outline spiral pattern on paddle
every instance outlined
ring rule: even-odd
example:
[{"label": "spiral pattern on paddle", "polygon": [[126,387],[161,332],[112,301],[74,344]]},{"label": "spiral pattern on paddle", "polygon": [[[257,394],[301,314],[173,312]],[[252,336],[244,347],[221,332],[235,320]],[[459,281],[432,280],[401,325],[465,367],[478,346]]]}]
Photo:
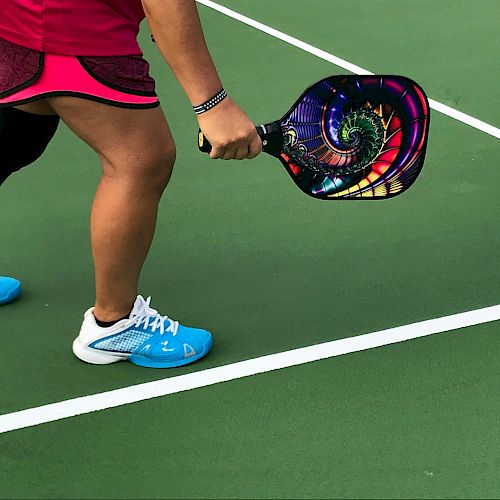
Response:
[{"label": "spiral pattern on paddle", "polygon": [[404,77],[362,76],[328,78],[307,90],[300,101],[281,122],[285,140],[282,153],[282,160],[287,163],[291,172],[298,177],[296,181],[313,194],[328,197],[385,197],[396,194],[409,186],[419,173],[422,165],[428,119],[428,104],[422,90],[412,82]]}]

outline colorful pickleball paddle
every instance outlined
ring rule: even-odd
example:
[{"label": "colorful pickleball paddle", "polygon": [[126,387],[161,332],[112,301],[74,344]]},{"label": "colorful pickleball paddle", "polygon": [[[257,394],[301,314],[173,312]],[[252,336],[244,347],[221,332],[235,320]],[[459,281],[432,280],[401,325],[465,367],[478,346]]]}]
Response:
[{"label": "colorful pickleball paddle", "polygon": [[[428,100],[421,87],[408,78],[401,76],[364,76],[348,75],[325,78],[308,88],[285,115],[279,120],[256,127],[263,142],[263,151],[279,159],[298,187],[306,194],[319,199],[379,199],[392,197],[402,193],[411,186],[422,170],[426,149],[430,118]],[[199,149],[209,154],[212,146],[199,131]]]}]

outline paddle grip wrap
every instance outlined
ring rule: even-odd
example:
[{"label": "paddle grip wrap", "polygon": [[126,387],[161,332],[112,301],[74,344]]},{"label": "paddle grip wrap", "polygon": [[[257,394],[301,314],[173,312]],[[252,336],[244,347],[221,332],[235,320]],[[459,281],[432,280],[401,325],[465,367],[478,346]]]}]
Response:
[{"label": "paddle grip wrap", "polygon": [[[276,121],[265,125],[260,125],[255,128],[263,143],[263,151],[272,156],[279,157],[283,146],[283,139],[280,121]],[[212,149],[210,142],[206,139],[201,130],[198,131],[198,142],[199,150],[204,153],[210,153]]]}]

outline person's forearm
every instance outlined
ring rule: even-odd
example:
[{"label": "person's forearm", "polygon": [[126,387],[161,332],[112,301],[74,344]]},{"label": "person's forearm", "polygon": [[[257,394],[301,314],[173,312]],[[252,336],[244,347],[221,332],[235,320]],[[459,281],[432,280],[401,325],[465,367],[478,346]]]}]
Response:
[{"label": "person's forearm", "polygon": [[206,44],[195,2],[194,0],[141,0],[143,5],[147,20],[156,43],[164,58],[172,70],[193,106],[201,104],[215,95],[223,87],[220,80]]}]

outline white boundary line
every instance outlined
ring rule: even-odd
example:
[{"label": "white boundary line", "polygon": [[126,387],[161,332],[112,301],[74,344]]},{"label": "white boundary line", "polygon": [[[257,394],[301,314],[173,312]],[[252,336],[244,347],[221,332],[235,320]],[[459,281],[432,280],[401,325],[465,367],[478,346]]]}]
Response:
[{"label": "white boundary line", "polygon": [[[364,75],[373,75],[374,73],[340,58],[300,40],[221,5],[210,0],[196,0],[198,3],[217,11],[231,18],[248,25],[309,53],[334,64],[355,74]],[[496,138],[500,138],[500,129],[496,127],[448,106],[433,99],[429,99],[429,103],[431,108],[456,120],[464,123]]]},{"label": "white boundary line", "polygon": [[132,403],[212,385],[311,362],[391,344],[484,323],[500,320],[500,305],[489,307],[388,329],[371,333],[296,349],[178,376],[68,400],[2,415],[0,415],[0,433],[7,432]]}]

